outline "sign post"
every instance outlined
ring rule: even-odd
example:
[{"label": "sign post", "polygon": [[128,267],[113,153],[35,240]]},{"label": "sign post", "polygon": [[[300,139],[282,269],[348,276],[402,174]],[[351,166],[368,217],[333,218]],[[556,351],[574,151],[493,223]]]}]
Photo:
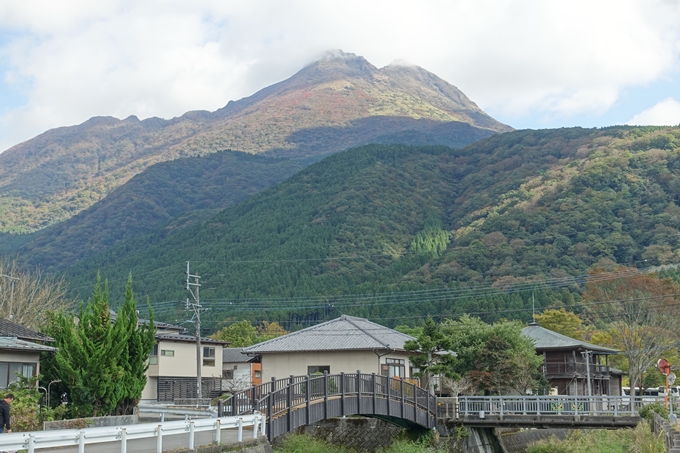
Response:
[{"label": "sign post", "polygon": [[[665,403],[665,406],[668,410],[669,402],[669,383],[671,372],[671,368],[669,362],[665,359],[658,359],[657,366],[661,373],[665,375],[666,379]],[[675,379],[675,375],[673,375],[673,382]]]}]

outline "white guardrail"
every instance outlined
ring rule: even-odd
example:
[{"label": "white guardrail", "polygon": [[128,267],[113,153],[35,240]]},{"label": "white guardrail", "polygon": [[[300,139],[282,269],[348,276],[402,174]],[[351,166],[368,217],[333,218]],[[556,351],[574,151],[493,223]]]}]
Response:
[{"label": "white guardrail", "polygon": [[195,432],[215,431],[215,442],[220,443],[221,429],[238,428],[237,441],[243,441],[243,427],[253,427],[252,437],[256,438],[259,432],[265,434],[265,418],[262,414],[258,414],[206,419],[141,424],[112,427],[101,427],[47,431],[40,431],[4,434],[0,435],[0,451],[23,450],[33,453],[38,449],[72,446],[78,446],[78,453],[84,453],[86,445],[97,443],[114,442],[119,442],[121,453],[127,453],[127,441],[136,439],[151,438],[157,438],[157,453],[163,453],[163,437],[180,434],[189,434],[188,449],[195,449]]}]

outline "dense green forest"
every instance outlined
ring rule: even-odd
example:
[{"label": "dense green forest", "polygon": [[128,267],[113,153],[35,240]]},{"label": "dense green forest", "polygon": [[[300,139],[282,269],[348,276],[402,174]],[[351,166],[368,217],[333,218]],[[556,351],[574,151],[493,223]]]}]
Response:
[{"label": "dense green forest", "polygon": [[17,254],[21,264],[39,266],[48,271],[57,272],[86,257],[104,252],[116,244],[156,230],[162,227],[168,234],[210,218],[225,208],[237,204],[252,195],[285,179],[306,166],[308,162],[259,156],[239,152],[225,151],[198,158],[186,158],[157,164],[138,175],[90,208],[67,220],[27,236],[25,241],[21,241],[22,235],[0,235],[0,254]]},{"label": "dense green forest", "polygon": [[417,323],[429,315],[439,319],[473,312],[489,323],[504,317],[529,320],[532,306],[562,305],[579,312],[579,285],[592,267],[622,265],[642,267],[676,263],[680,232],[680,128],[614,127],[602,129],[567,129],[514,132],[493,136],[458,150],[448,148],[370,145],[333,155],[210,219],[167,238],[162,230],[122,244],[103,254],[70,267],[67,274],[73,293],[87,292],[97,270],[112,281],[125,280],[132,271],[138,295],[148,295],[160,320],[183,321],[182,301],[188,296],[182,285],[187,261],[191,262],[191,271],[202,276],[201,298],[208,309],[205,326],[210,332],[235,319],[279,321],[286,330],[344,313],[367,317],[389,325]]}]

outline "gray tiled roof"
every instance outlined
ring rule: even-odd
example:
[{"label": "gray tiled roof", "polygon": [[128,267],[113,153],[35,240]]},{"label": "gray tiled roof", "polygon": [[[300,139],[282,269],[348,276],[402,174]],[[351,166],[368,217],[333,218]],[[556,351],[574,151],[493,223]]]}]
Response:
[{"label": "gray tiled roof", "polygon": [[56,347],[48,346],[24,340],[14,337],[2,336],[0,339],[0,350],[15,350],[19,351],[50,352],[56,351]]},{"label": "gray tiled roof", "polygon": [[243,351],[243,348],[223,348],[223,363],[244,363],[253,361],[255,359],[251,356],[247,356]]},{"label": "gray tiled roof", "polygon": [[404,343],[415,338],[369,321],[365,319],[344,315],[336,319],[251,346],[244,348],[244,352],[249,354],[271,352],[329,351],[334,350],[370,350],[374,349],[383,350],[389,349],[394,350],[404,350]]},{"label": "gray tiled roof", "polygon": [[533,322],[522,330],[522,334],[534,340],[536,349],[540,351],[543,350],[558,350],[562,349],[571,350],[589,350],[602,353],[613,354],[620,353],[617,350],[596,345],[575,339],[541,327],[537,323]]},{"label": "gray tiled roof", "polygon": [[54,339],[44,334],[32,330],[21,325],[5,319],[0,319],[0,336],[14,337],[25,340],[42,341],[54,341]]},{"label": "gray tiled roof", "polygon": [[[171,333],[161,333],[155,335],[155,340],[162,340],[184,342],[196,342],[196,337],[192,335],[177,334]],[[201,337],[201,344],[220,344],[224,345],[229,343],[220,340],[216,340],[211,338]]]}]

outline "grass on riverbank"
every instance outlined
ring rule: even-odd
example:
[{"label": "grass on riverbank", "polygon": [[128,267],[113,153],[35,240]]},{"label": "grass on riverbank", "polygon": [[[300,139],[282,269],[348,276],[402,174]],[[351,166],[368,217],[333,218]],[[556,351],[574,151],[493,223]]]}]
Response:
[{"label": "grass on riverbank", "polygon": [[663,438],[655,436],[647,422],[642,422],[634,429],[604,430],[582,430],[576,431],[564,440],[554,438],[543,440],[528,448],[526,453],[665,453]]},{"label": "grass on riverbank", "polygon": [[[287,435],[281,445],[275,448],[275,453],[357,453],[353,450],[342,446],[330,444],[308,435]],[[396,441],[389,447],[381,451],[381,453],[447,453],[446,448],[434,446],[431,437],[425,436],[417,440],[413,440],[401,439]]]}]

